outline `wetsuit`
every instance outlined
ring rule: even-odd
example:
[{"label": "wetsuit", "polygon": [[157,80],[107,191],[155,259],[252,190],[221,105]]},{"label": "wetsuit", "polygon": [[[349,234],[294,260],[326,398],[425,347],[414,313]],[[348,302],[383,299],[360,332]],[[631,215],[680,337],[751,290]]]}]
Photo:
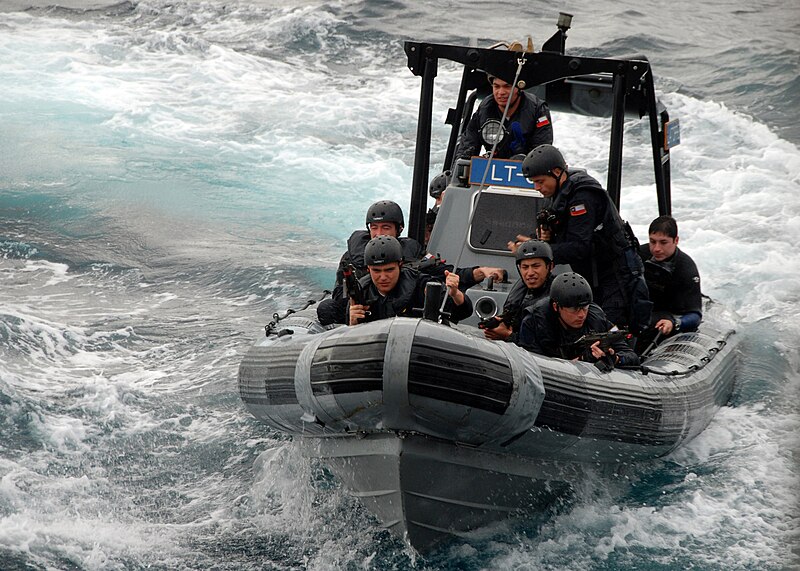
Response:
[{"label": "wetsuit", "polygon": [[[563,326],[556,311],[549,299],[542,299],[533,306],[526,309],[520,330],[518,344],[532,352],[550,357],[580,360],[593,363],[598,361],[592,354],[590,348],[573,345],[584,334],[606,332],[612,329],[613,325],[606,317],[602,309],[595,303],[590,304],[587,317],[581,329],[568,329]],[[639,357],[625,340],[618,340],[611,345],[619,359],[615,366],[634,366],[639,364]]]},{"label": "wetsuit", "polygon": [[[380,294],[368,274],[359,280],[369,307],[369,313],[362,322],[369,322],[398,316],[413,317],[420,317],[424,302],[425,292],[425,284],[431,281],[437,281],[430,276],[402,267],[398,284],[385,296]],[[326,300],[332,303],[318,306],[318,320],[324,325],[332,323],[349,323],[349,301],[346,297],[336,300]],[[456,306],[450,297],[445,307],[445,311],[451,313],[450,321],[455,323],[468,317],[472,314],[473,308],[470,298],[465,295],[465,302]]]},{"label": "wetsuit", "polygon": [[673,333],[696,330],[702,318],[702,298],[699,274],[695,263],[689,255],[677,248],[673,256],[666,260],[659,262],[653,259],[647,244],[640,246],[640,254],[644,262],[645,277],[654,307],[650,325],[654,326],[661,319],[671,320],[674,326]]},{"label": "wetsuit", "polygon": [[[540,144],[553,144],[553,133],[549,108],[546,103],[533,94],[521,91],[519,104],[512,116],[506,118],[505,126],[509,133],[497,148],[495,158],[509,158],[514,155],[527,153]],[[468,158],[479,154],[483,142],[479,131],[488,119],[500,120],[504,111],[499,108],[493,96],[490,95],[484,98],[473,115],[461,137],[455,154],[456,158]]]}]

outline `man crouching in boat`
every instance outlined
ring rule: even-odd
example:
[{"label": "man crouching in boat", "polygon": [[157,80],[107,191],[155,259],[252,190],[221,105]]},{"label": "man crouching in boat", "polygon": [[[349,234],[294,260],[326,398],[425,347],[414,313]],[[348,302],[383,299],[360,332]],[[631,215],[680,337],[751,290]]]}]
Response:
[{"label": "man crouching in boat", "polygon": [[611,341],[606,349],[601,348],[602,341],[598,340],[587,346],[579,341],[584,335],[610,332],[615,328],[600,307],[593,303],[592,291],[588,283],[580,274],[569,272],[555,276],[551,286],[549,300],[542,300],[527,310],[521,326],[518,344],[531,351],[545,356],[592,362],[602,371],[608,371],[617,366],[635,366],[639,364],[639,357],[622,337]]},{"label": "man crouching in boat", "polygon": [[547,242],[533,239],[521,244],[516,250],[516,265],[520,278],[514,285],[509,292],[501,314],[492,318],[493,321],[483,322],[480,327],[484,330],[485,337],[494,340],[503,340],[511,342],[517,342],[521,323],[526,309],[534,305],[540,300],[549,296],[551,284],[553,280],[552,270],[554,265],[552,249]]},{"label": "man crouching in boat", "polygon": [[366,230],[357,230],[352,233],[347,242],[347,250],[342,256],[337,270],[336,279],[332,295],[332,300],[344,298],[344,273],[352,264],[359,278],[366,274],[364,251],[367,243],[373,238],[383,235],[396,237],[401,246],[404,260],[416,260],[422,257],[425,253],[422,245],[411,237],[400,237],[404,227],[404,217],[402,209],[396,202],[389,200],[381,200],[370,205],[366,213]]},{"label": "man crouching in boat", "polygon": [[[425,286],[432,277],[403,267],[403,252],[402,247],[396,238],[389,236],[380,236],[370,240],[365,249],[365,259],[369,274],[358,281],[360,291],[358,295],[361,299],[354,299],[354,292],[349,292],[350,297],[339,302],[340,311],[335,312],[336,316],[342,318],[334,321],[351,325],[399,316],[412,316],[415,310],[422,310],[425,298]],[[459,288],[459,278],[457,274],[445,271],[445,285],[449,299],[444,311],[450,311],[450,321],[456,322],[472,315],[472,302]]]}]

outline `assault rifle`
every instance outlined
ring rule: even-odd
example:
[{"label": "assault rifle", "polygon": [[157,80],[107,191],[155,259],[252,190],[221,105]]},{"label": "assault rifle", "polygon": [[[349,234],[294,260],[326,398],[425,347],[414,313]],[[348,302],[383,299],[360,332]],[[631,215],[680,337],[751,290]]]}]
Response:
[{"label": "assault rifle", "polygon": [[599,347],[605,351],[615,343],[621,340],[627,339],[629,335],[629,331],[625,330],[612,330],[612,331],[596,333],[589,333],[582,336],[578,339],[568,345],[573,348],[577,348],[582,350],[590,347],[596,342],[600,342]]},{"label": "assault rifle", "polygon": [[356,305],[368,305],[366,298],[366,293],[362,287],[356,275],[356,269],[353,264],[348,264],[343,271],[344,294],[351,299]]},{"label": "assault rifle", "polygon": [[537,221],[537,227],[547,231],[555,231],[559,226],[560,220],[553,210],[545,208],[538,212],[536,217]]}]

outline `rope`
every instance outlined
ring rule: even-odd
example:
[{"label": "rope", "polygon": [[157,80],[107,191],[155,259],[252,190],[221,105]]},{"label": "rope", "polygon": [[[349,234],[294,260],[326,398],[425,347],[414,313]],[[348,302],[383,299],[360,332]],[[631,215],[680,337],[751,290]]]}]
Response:
[{"label": "rope", "polygon": [[[502,139],[496,139],[489,154],[489,159],[482,178],[474,204],[478,203],[482,191],[487,187],[486,183],[486,179],[492,163],[496,149]],[[517,60],[518,65],[512,86],[512,94],[514,89],[519,90],[517,83],[522,70],[526,62],[525,56],[520,56]],[[501,119],[501,127],[504,127],[505,122],[509,109],[511,105],[512,97],[509,97],[504,109]],[[476,210],[474,207],[471,211],[467,227],[471,228]],[[466,248],[466,241],[462,248],[462,254],[464,246]],[[524,95],[518,93],[519,98]]]},{"label": "rope", "polygon": [[299,309],[288,308],[282,316],[275,312],[272,316],[273,320],[265,326],[265,334],[268,338],[272,334],[276,334],[280,336],[281,332],[276,333],[276,329],[280,321],[299,311],[303,311],[312,305],[325,299],[329,295],[331,294],[330,290],[323,290],[321,297],[317,300],[313,299],[309,300]]}]

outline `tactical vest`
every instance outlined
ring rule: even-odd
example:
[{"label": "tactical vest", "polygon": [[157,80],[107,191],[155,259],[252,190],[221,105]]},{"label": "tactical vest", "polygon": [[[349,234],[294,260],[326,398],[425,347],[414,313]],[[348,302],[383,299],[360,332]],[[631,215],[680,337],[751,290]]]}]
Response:
[{"label": "tactical vest", "polygon": [[553,203],[552,209],[563,225],[569,215],[568,204],[573,192],[580,188],[593,191],[601,196],[605,206],[601,222],[594,230],[592,238],[592,262],[593,283],[597,283],[597,265],[610,265],[628,304],[628,324],[633,333],[639,333],[649,326],[652,305],[644,276],[644,267],[639,252],[639,243],[629,224],[622,219],[610,196],[595,179],[582,170],[569,170],[568,179],[571,183],[566,192],[560,192]]}]

